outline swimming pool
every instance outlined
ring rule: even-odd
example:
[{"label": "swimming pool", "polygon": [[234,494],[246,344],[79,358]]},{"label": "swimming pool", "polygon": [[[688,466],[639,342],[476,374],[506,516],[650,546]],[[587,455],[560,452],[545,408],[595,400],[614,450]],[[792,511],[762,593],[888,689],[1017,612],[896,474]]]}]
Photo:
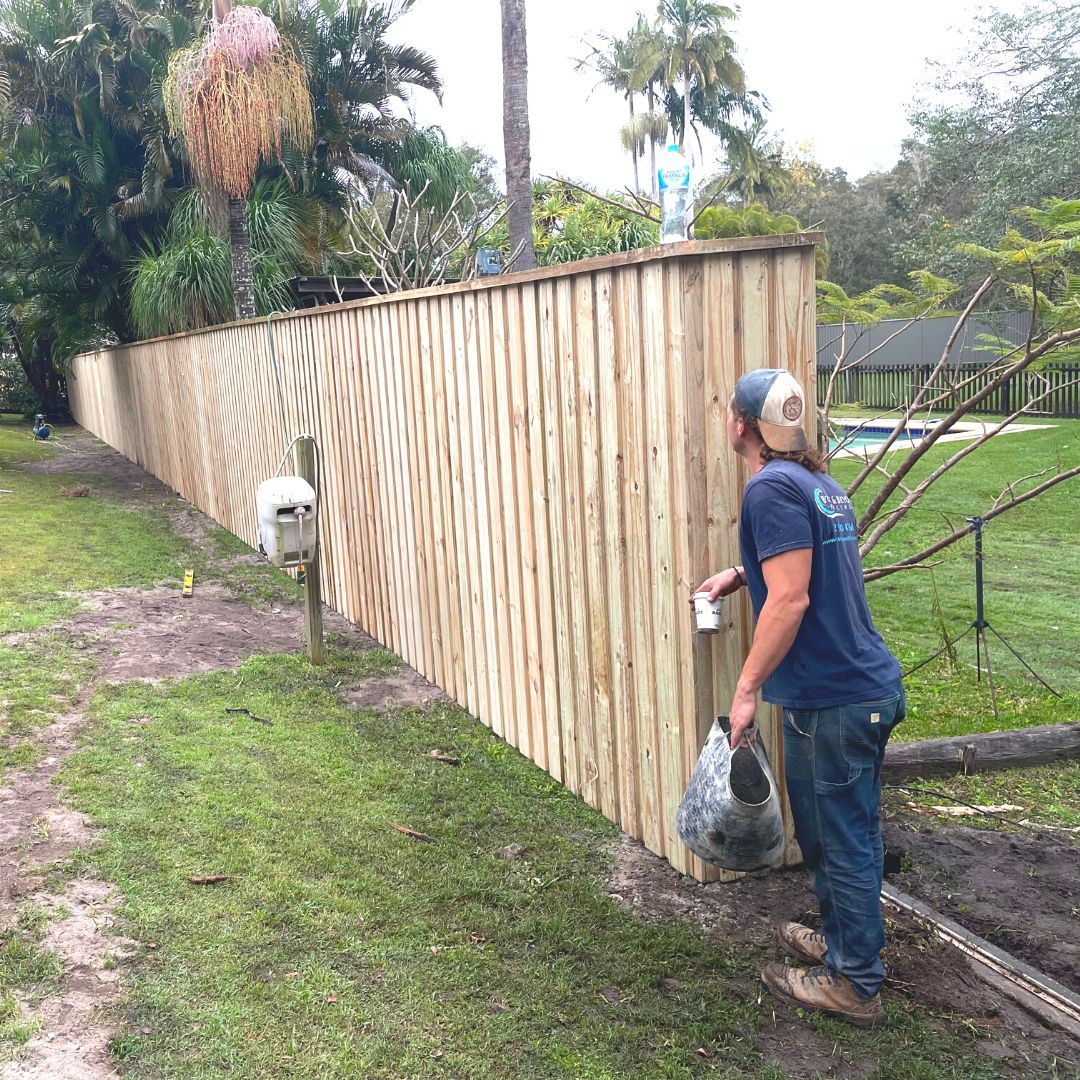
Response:
[{"label": "swimming pool", "polygon": [[[894,425],[878,422],[838,421],[838,425],[844,427],[848,433],[838,438],[829,438],[829,451],[835,451],[842,445],[844,450],[855,450],[878,446],[886,440],[892,433]],[[924,424],[916,423],[908,423],[903,432],[894,443],[893,447],[907,449],[917,444],[931,428]],[[854,436],[850,432],[858,432]]]},{"label": "swimming pool", "polygon": [[[848,418],[831,421],[832,433],[840,438],[830,438],[830,452],[835,458],[852,457],[867,461],[892,431],[895,423],[890,417],[862,418]],[[969,420],[955,423],[948,434],[939,437],[938,443],[968,441],[989,433],[1004,434],[1018,434],[1028,431],[1055,426],[1051,424],[1013,423],[1006,425],[1000,423]],[[905,452],[916,446],[937,424],[932,420],[908,422],[904,432],[893,444],[889,451]],[[842,428],[846,431],[842,434],[837,428]],[[836,449],[842,440],[843,447]]]}]

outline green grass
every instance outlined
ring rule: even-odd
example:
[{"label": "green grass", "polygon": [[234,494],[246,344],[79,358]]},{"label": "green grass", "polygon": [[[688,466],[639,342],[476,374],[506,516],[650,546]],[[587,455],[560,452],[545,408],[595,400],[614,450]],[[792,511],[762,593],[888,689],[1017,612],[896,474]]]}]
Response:
[{"label": "green grass", "polygon": [[[1064,696],[1058,700],[1025,675],[1022,666],[991,636],[991,656],[999,692],[1000,722],[995,724],[986,683],[976,681],[973,634],[957,646],[955,663],[945,658],[906,679],[910,718],[896,731],[899,738],[910,739],[1067,721],[1080,718],[1080,666],[1075,662],[1080,643],[1080,607],[1074,601],[1080,574],[1080,480],[1073,479],[992,521],[984,532],[986,615],[994,627]],[[1080,461],[1080,421],[1056,421],[1054,428],[996,438],[936,483],[905,521],[885,537],[867,559],[868,565],[885,565],[919,550],[970,515],[986,512],[1008,482],[1060,463],[1066,468]],[[876,623],[906,669],[943,647],[945,637],[961,633],[974,619],[974,542],[968,537],[936,557],[934,569],[903,572],[867,585]],[[932,450],[911,478],[915,482],[957,449],[958,443]],[[838,461],[832,471],[841,484],[851,479],[858,466],[854,461]],[[864,487],[855,498],[857,508],[865,506],[872,491]]]},{"label": "green grass", "polygon": [[11,1053],[30,1039],[40,1026],[36,1020],[27,1020],[20,1005],[20,998],[34,1004],[57,986],[64,969],[57,957],[43,949],[39,943],[45,928],[40,909],[24,903],[12,927],[0,928],[0,1056]]},{"label": "green grass", "polygon": [[[16,466],[64,452],[26,438],[27,425],[7,419],[0,422],[0,487],[14,492],[0,495],[0,699],[0,768],[31,765],[40,757],[41,749],[21,737],[75,704],[79,683],[89,675],[91,667],[64,636],[41,632],[43,628],[74,613],[81,606],[76,592],[122,585],[147,586],[163,580],[176,581],[191,546],[175,537],[161,515],[114,507],[96,498],[63,498],[59,491],[76,483],[70,475],[51,476],[23,471]],[[18,635],[39,631],[26,639]],[[6,642],[1,637],[16,634]]]},{"label": "green grass", "polygon": [[71,615],[80,605],[75,592],[119,586],[146,587],[162,582],[178,584],[185,565],[190,565],[192,545],[172,531],[164,515],[120,507],[98,497],[64,498],[60,491],[86,481],[84,474],[45,474],[22,471],[14,467],[18,462],[32,462],[59,452],[25,437],[23,425],[0,421],[0,487],[14,491],[9,495],[0,495],[0,549],[3,553],[0,598],[0,633],[31,630]]},{"label": "green grass", "polygon": [[[1006,816],[1060,829],[1080,828],[1080,761],[1071,760],[1053,764],[963,776],[910,781],[904,786],[925,789],[932,794],[910,793],[899,790],[886,790],[886,806],[898,807],[909,801],[925,805],[949,805],[951,800],[936,793],[977,806],[1010,804],[1024,808]],[[992,817],[973,815],[962,820],[975,827],[1013,829],[1010,825]],[[1080,834],[1054,833],[1059,836],[1080,843]]]},{"label": "green grass", "polygon": [[[101,849],[75,858],[72,865],[117,882],[125,897],[123,931],[145,946],[129,980],[127,1027],[112,1047],[127,1076],[139,1077],[323,1077],[688,1078],[706,1074],[765,1079],[783,1076],[753,1051],[749,1037],[769,1016],[757,1003],[756,972],[765,954],[738,941],[709,941],[689,923],[645,924],[619,908],[603,887],[613,827],[457,707],[382,714],[343,707],[334,686],[386,671],[396,663],[387,653],[332,653],[328,671],[313,670],[299,657],[253,658],[240,669],[160,686],[132,685],[99,693],[87,746],[63,770],[72,801],[106,828]],[[946,1025],[931,1028],[893,997],[890,1028],[869,1037],[823,1019],[811,1023],[846,1055],[878,1063],[877,1077],[995,1077],[997,1066],[968,1054]],[[188,875],[233,874],[225,885],[191,886]],[[275,722],[270,728],[223,711],[242,706]],[[391,822],[421,830],[436,841],[423,844],[391,829]],[[432,761],[434,747],[460,757],[459,768]],[[522,859],[502,860],[499,850],[512,842],[525,848]]]}]

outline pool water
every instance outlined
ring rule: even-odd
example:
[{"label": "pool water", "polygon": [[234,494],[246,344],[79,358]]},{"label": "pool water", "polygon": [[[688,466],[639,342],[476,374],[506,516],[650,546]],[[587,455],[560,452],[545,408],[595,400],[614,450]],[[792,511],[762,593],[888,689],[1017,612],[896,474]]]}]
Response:
[{"label": "pool water", "polygon": [[[844,441],[843,448],[849,450],[878,446],[887,439],[892,432],[892,427],[873,425],[867,425],[859,428],[859,434],[855,437]],[[926,431],[925,427],[909,424],[906,428],[904,434],[893,443],[896,449],[906,448],[925,435]],[[829,443],[830,451],[836,450],[840,445],[840,440],[830,438]]]}]

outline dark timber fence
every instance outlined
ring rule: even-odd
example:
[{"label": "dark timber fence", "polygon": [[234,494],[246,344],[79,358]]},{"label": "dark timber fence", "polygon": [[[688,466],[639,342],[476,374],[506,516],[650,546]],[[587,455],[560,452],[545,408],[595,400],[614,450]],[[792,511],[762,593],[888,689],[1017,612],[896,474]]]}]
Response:
[{"label": "dark timber fence", "polygon": [[[1025,373],[995,390],[973,412],[980,414],[1006,415],[1021,407],[1024,401],[1050,390],[1050,394],[1032,410],[1033,414],[1065,418],[1080,418],[1080,366],[1061,366]],[[858,405],[876,409],[892,409],[904,404],[928,382],[934,364],[884,366],[857,366],[838,375],[832,405]],[[983,364],[959,364],[951,367],[934,379],[932,397],[953,387],[955,395],[940,403],[936,410],[939,414],[984,387],[993,380],[995,372]],[[818,404],[823,404],[832,368],[826,365],[818,365]]]}]

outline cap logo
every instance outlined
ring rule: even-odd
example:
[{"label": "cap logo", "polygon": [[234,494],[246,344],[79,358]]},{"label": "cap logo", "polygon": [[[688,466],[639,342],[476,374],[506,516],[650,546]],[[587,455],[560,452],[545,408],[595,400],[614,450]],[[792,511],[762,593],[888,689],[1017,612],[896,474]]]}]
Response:
[{"label": "cap logo", "polygon": [[782,408],[783,416],[790,421],[795,421],[800,418],[803,408],[802,400],[796,395],[792,395],[784,401]]}]

